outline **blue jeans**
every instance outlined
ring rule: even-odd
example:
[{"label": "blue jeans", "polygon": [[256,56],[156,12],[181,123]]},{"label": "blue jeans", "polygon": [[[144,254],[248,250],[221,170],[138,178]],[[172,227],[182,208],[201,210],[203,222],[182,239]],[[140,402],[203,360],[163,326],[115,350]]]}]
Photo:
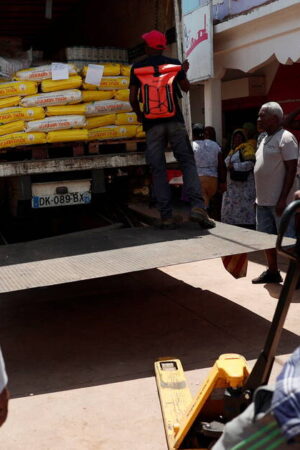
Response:
[{"label": "blue jeans", "polygon": [[192,207],[198,207],[203,208],[205,207],[195,163],[193,151],[188,138],[184,124],[177,121],[168,121],[153,126],[146,132],[146,141],[147,145],[146,152],[146,160],[152,169],[153,183],[153,192],[162,218],[172,217],[171,192],[167,177],[167,168],[165,156],[165,151],[168,141],[172,148],[175,157],[178,162],[183,173],[183,181],[186,193]]}]

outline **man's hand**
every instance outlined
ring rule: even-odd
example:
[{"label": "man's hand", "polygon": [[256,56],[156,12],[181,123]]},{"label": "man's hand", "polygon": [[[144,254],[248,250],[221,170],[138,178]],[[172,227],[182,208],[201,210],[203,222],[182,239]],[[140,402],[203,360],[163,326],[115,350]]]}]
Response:
[{"label": "man's hand", "polygon": [[188,60],[184,60],[182,64],[182,69],[187,73],[189,69],[189,62]]},{"label": "man's hand", "polygon": [[276,208],[275,206],[275,211],[278,217],[279,215],[279,218],[282,214],[287,205],[286,201],[284,200],[279,200],[277,203]]},{"label": "man's hand", "polygon": [[2,392],[0,394],[0,428],[6,420],[8,412],[8,406],[9,394],[7,389],[5,387]]}]

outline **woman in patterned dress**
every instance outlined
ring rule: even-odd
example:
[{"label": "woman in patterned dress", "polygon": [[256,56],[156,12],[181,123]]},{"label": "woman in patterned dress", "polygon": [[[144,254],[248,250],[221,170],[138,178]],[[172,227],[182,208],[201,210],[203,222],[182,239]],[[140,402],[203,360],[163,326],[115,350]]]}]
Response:
[{"label": "woman in patterned dress", "polygon": [[222,222],[247,228],[255,229],[255,187],[253,171],[255,160],[255,148],[250,144],[246,142],[246,138],[243,129],[238,129],[233,132],[231,143],[231,149],[225,160],[225,163],[228,170],[227,177],[227,190],[223,196],[221,215]]}]

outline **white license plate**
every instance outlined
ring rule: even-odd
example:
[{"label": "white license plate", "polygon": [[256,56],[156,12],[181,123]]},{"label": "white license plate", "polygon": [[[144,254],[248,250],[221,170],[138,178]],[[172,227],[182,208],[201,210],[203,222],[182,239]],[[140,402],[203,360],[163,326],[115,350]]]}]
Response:
[{"label": "white license plate", "polygon": [[87,204],[91,202],[91,192],[70,192],[72,193],[61,194],[57,194],[38,196],[32,196],[32,208],[36,208],[55,207],[72,205],[83,204]]}]

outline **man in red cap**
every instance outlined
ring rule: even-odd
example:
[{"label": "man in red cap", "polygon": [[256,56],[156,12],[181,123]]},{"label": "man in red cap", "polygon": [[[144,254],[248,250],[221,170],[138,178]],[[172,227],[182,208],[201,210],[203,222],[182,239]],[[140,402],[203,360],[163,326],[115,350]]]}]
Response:
[{"label": "man in red cap", "polygon": [[[179,60],[164,56],[163,52],[167,45],[166,36],[155,29],[142,35],[145,45],[146,58],[132,65],[130,80],[130,103],[146,133],[146,159],[152,170],[153,186],[153,191],[161,217],[161,228],[166,229],[176,228],[172,215],[171,192],[167,177],[167,170],[165,156],[165,146],[169,142],[182,171],[185,191],[192,206],[190,216],[191,220],[198,222],[204,228],[212,228],[216,225],[209,217],[206,211],[197,174],[193,151],[188,138],[178,100],[181,95],[180,89],[185,92],[189,91],[190,85],[186,75],[189,67],[188,60],[181,64]],[[159,83],[158,79],[163,77],[167,80],[162,88],[157,88]],[[143,103],[143,113],[140,107],[139,98],[141,92]]]}]

